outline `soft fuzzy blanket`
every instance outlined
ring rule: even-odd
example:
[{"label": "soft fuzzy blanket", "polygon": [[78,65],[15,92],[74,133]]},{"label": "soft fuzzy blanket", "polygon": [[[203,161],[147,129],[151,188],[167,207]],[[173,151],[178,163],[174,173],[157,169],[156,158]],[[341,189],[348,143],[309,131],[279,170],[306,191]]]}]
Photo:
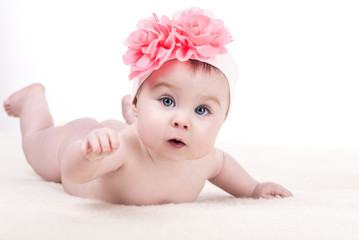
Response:
[{"label": "soft fuzzy blanket", "polygon": [[195,203],[149,206],[132,206],[114,205],[94,200],[83,199],[67,195],[59,184],[44,181],[34,173],[26,162],[21,149],[20,137],[16,134],[0,134],[0,240],[13,239],[84,239],[88,240],[95,239],[212,239],[324,239],[359,239],[359,149],[295,149],[272,147],[235,143],[222,143],[217,145],[229,152],[256,178],[261,181],[275,181],[289,188],[294,194],[295,198],[266,200],[236,199],[208,183]]}]

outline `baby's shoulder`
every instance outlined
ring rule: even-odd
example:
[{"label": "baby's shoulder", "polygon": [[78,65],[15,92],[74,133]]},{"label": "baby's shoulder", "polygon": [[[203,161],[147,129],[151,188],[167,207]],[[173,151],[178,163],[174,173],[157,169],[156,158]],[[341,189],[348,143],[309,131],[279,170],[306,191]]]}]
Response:
[{"label": "baby's shoulder", "polygon": [[139,140],[137,136],[136,130],[133,125],[130,126],[122,130],[117,133],[120,147],[119,148],[119,153],[118,153],[121,157],[130,158],[135,157],[135,155],[139,153],[141,148],[141,145]]},{"label": "baby's shoulder", "polygon": [[132,148],[136,148],[133,150],[138,150],[139,147],[140,149],[142,145],[140,140],[139,139],[137,131],[137,126],[136,128],[135,124],[133,124],[119,132],[118,133],[118,137],[120,141],[120,145],[121,143],[124,145],[132,149]]},{"label": "baby's shoulder", "polygon": [[129,127],[125,128],[122,130],[118,132],[118,138],[124,142],[134,143],[138,142],[138,140],[135,127],[134,125],[130,125]]},{"label": "baby's shoulder", "polygon": [[219,149],[214,147],[202,160],[202,162],[205,166],[208,171],[209,176],[208,179],[215,178],[213,177],[217,176],[221,169],[223,165],[223,151]]}]

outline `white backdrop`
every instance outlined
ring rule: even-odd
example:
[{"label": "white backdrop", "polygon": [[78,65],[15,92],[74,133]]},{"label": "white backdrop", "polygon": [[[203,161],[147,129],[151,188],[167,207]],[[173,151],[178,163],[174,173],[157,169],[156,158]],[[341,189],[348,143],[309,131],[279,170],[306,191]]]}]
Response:
[{"label": "white backdrop", "polygon": [[[169,1],[163,0],[111,1],[107,0],[95,1],[65,0],[61,1],[41,0],[0,0],[0,96],[1,102],[14,91],[33,82],[40,82],[45,85],[49,102],[56,124],[61,124],[79,117],[93,117],[101,121],[108,118],[122,119],[120,100],[124,94],[130,93],[131,86],[128,80],[129,68],[123,65],[121,57],[126,50],[123,43],[129,33],[134,30],[137,22],[155,12],[160,16],[164,14],[170,16],[176,11],[195,6],[211,10],[216,17],[224,20],[236,40],[228,46],[238,63],[241,75],[235,100],[230,117],[225,124],[219,137],[219,141],[235,141],[279,146],[310,147],[340,147],[359,148],[359,138],[359,8],[356,1],[339,0],[335,1],[304,0],[300,1],[274,0],[241,1],[225,0],[218,1],[196,0]],[[19,131],[18,121],[5,115],[2,109],[0,115],[0,132]]]}]

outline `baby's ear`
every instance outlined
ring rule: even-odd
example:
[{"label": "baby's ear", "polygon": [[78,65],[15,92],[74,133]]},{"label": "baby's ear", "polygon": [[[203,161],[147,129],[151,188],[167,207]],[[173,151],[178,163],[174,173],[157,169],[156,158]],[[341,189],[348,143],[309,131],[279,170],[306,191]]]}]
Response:
[{"label": "baby's ear", "polygon": [[133,101],[132,106],[132,110],[133,114],[137,119],[137,96],[136,96]]}]

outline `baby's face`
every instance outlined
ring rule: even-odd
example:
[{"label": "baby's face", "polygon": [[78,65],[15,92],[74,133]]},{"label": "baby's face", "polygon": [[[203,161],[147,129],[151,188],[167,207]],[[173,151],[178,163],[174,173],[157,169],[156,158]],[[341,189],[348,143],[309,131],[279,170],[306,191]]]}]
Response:
[{"label": "baby's face", "polygon": [[154,72],[143,84],[137,98],[137,103],[135,109],[137,116],[137,123],[138,133],[141,140],[147,147],[151,154],[161,158],[173,161],[188,160],[198,159],[208,154],[214,146],[217,135],[225,119],[229,104],[229,88],[228,83],[225,77],[221,72],[217,71],[204,72],[200,69],[194,72],[189,62],[181,62],[177,60],[167,61],[159,70]]}]

